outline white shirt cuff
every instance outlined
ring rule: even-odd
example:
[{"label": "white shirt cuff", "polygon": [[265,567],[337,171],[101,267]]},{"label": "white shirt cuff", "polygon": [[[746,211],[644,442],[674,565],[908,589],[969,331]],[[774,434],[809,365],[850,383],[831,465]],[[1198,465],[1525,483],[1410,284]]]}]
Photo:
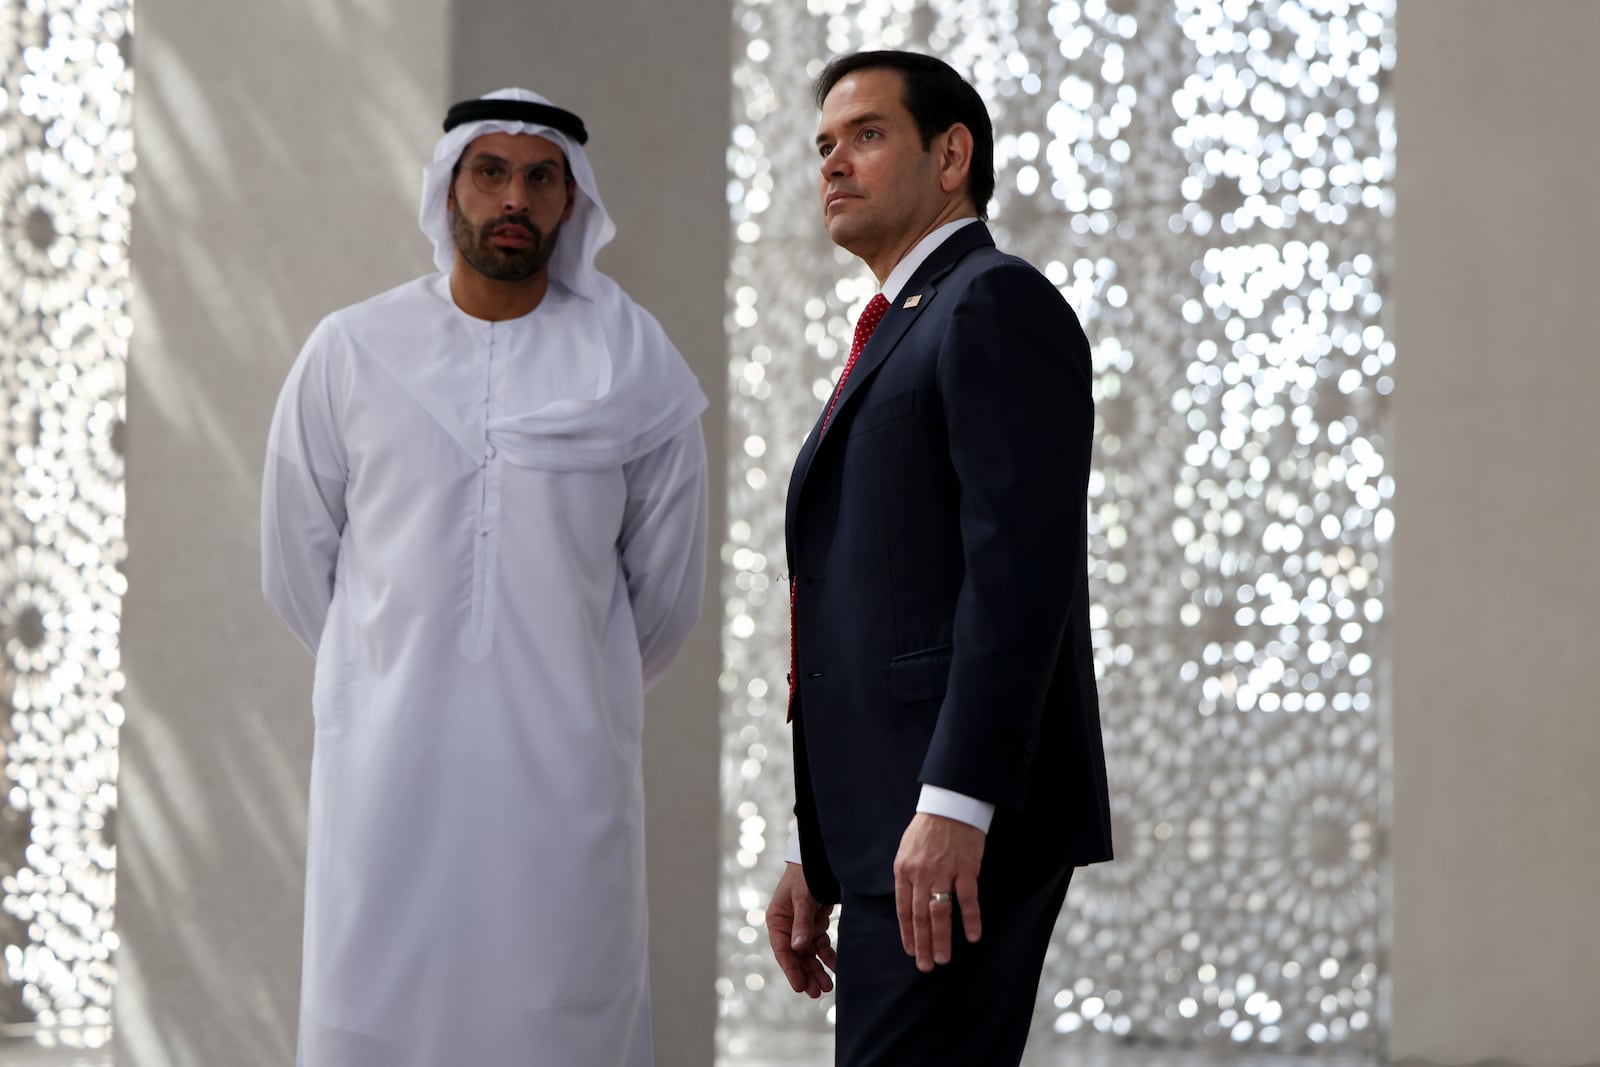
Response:
[{"label": "white shirt cuff", "polygon": [[788,842],[785,859],[787,863],[802,864],[798,826],[791,831]]},{"label": "white shirt cuff", "polygon": [[916,810],[920,813],[934,814],[970,824],[987,834],[995,811],[995,805],[960,793],[924,783],[922,787],[919,801]]},{"label": "white shirt cuff", "polygon": [[[917,807],[918,812],[939,815],[969,824],[987,833],[995,811],[995,805],[957,792],[924,783]],[[802,864],[798,826],[790,832],[785,855],[786,863]]]}]

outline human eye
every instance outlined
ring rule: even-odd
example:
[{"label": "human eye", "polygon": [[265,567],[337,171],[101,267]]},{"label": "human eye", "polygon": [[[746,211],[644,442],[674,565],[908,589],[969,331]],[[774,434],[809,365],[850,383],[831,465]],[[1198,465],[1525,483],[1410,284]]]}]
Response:
[{"label": "human eye", "polygon": [[864,141],[873,141],[881,138],[881,133],[875,129],[867,128],[862,131],[861,138]]},{"label": "human eye", "polygon": [[499,179],[503,174],[503,168],[498,162],[484,161],[476,164],[473,169],[475,174],[486,179]]},{"label": "human eye", "polygon": [[833,148],[831,144],[824,143],[818,145],[818,153],[822,158],[826,158],[830,155]]}]

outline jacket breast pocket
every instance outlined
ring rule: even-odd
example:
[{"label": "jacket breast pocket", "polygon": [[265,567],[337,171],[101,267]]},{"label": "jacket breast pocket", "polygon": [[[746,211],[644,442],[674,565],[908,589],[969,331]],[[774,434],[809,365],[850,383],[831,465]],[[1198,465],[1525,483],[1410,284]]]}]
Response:
[{"label": "jacket breast pocket", "polygon": [[903,703],[916,703],[942,698],[946,691],[953,655],[953,646],[945,645],[896,656],[889,661],[887,672],[889,693],[894,700]]},{"label": "jacket breast pocket", "polygon": [[850,435],[855,436],[878,428],[911,414],[915,408],[915,390],[907,390],[862,408],[852,421]]}]

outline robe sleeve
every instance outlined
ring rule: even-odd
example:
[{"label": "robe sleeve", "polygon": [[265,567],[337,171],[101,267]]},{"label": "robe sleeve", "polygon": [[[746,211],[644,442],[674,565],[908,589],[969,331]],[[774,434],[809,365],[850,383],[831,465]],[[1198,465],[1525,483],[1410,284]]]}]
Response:
[{"label": "robe sleeve", "polygon": [[644,682],[647,689],[660,678],[692,630],[700,613],[705,572],[705,549],[707,518],[707,459],[701,430],[697,419],[684,430],[660,446],[624,466],[627,499],[620,542],[621,558],[637,630]]},{"label": "robe sleeve", "polygon": [[272,610],[305,646],[315,654],[333,596],[337,559],[346,517],[347,458],[335,406],[333,367],[334,332],[326,321],[314,331],[289,374],[279,398],[269,434],[263,481],[261,524],[262,579],[264,596]]}]

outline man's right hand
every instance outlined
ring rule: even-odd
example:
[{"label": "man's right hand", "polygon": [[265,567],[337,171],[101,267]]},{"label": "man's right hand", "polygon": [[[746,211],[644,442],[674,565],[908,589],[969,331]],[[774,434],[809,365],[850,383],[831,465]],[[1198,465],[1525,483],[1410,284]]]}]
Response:
[{"label": "man's right hand", "polygon": [[833,990],[833,981],[829,972],[836,969],[836,957],[828,931],[833,905],[820,905],[809,891],[800,864],[788,863],[766,911],[769,940],[776,959],[794,990],[815,999]]}]

